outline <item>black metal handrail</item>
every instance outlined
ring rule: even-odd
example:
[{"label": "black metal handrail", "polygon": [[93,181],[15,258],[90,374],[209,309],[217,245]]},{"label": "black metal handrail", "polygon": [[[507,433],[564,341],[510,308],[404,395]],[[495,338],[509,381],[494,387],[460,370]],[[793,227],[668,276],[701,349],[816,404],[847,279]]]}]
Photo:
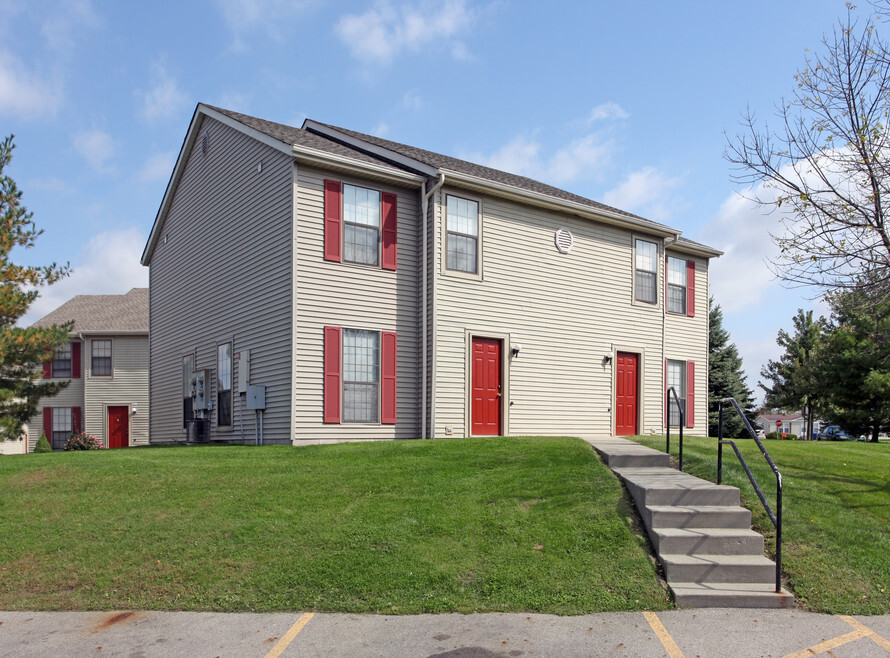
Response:
[{"label": "black metal handrail", "polygon": [[683,407],[677,394],[675,388],[672,386],[668,388],[666,395],[666,404],[667,414],[666,423],[667,427],[666,438],[666,453],[670,456],[670,429],[671,425],[670,410],[670,398],[673,394],[679,413],[679,470],[683,471],[683,430],[685,423],[685,415]]},{"label": "black metal handrail", "polygon": [[[758,437],[756,432],[734,398],[721,399],[718,408],[718,465],[717,484],[722,484],[722,446],[726,444],[731,445],[776,530],[776,593],[781,592],[782,540],[782,506],[783,486],[782,475]],[[742,420],[747,430],[756,443],[767,462],[776,476],[777,485],[776,494],[776,512],[774,513],[734,441],[727,439],[723,439],[723,408],[725,403],[731,403]]]}]

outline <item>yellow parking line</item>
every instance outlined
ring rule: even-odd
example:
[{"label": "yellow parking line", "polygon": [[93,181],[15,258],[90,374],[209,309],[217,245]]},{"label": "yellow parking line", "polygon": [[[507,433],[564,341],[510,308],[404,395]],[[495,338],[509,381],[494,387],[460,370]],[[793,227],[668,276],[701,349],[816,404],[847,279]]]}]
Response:
[{"label": "yellow parking line", "polygon": [[266,658],[278,658],[314,615],[314,613],[305,613],[298,619],[288,631],[266,655]]},{"label": "yellow parking line", "polygon": [[833,649],[853,641],[866,637],[866,633],[858,630],[823,642],[814,646],[795,653],[784,656],[784,658],[807,658]]},{"label": "yellow parking line", "polygon": [[684,658],[683,654],[671,636],[667,631],[655,613],[651,612],[643,612],[644,616],[667,652],[670,658]]},{"label": "yellow parking line", "polygon": [[841,615],[836,615],[841,619],[853,627],[862,632],[873,641],[886,650],[890,651],[890,641],[881,636],[863,624],[852,617]]}]

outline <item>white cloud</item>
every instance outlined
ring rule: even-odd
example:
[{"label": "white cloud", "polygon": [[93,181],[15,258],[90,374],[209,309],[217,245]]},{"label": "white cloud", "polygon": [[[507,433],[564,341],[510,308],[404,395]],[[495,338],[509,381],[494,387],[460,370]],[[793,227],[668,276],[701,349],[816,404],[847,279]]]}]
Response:
[{"label": "white cloud", "polygon": [[247,33],[259,31],[277,40],[283,39],[286,26],[293,23],[297,16],[311,4],[311,0],[300,1],[296,0],[216,0],[217,5],[221,12],[224,20],[235,35],[234,50],[245,50],[249,48],[249,42],[243,37]]},{"label": "white cloud", "polygon": [[557,149],[549,158],[543,157],[541,143],[537,139],[521,136],[515,138],[490,155],[473,153],[463,156],[468,160],[520,175],[526,176],[558,185],[595,177],[601,174],[610,161],[614,145],[598,133],[591,133],[571,141],[568,145]]},{"label": "white cloud", "polygon": [[364,61],[373,60],[379,63],[388,63],[402,51],[417,51],[426,44],[443,42],[449,45],[453,57],[463,60],[470,58],[467,48],[459,37],[466,35],[477,20],[477,13],[467,6],[466,0],[446,0],[441,3],[423,2],[418,5],[404,4],[395,7],[392,2],[381,0],[363,14],[348,14],[341,17],[334,29],[355,58]]},{"label": "white cloud", "polygon": [[73,135],[73,142],[76,149],[87,161],[94,169],[99,170],[105,169],[108,161],[113,157],[115,149],[114,142],[110,135],[99,130],[91,130],[89,131],[81,131]]},{"label": "white cloud", "polygon": [[139,263],[147,237],[133,227],[100,233],[92,237],[72,262],[72,275],[53,285],[42,289],[41,294],[20,322],[20,326],[27,326],[55,309],[76,295],[85,294],[115,294],[124,293],[134,287],[148,287],[148,269]]},{"label": "white cloud", "polygon": [[596,106],[592,109],[587,121],[592,122],[600,120],[617,119],[627,119],[630,115],[619,105],[610,101]]},{"label": "white cloud", "polygon": [[402,109],[413,111],[418,111],[422,109],[424,105],[424,101],[420,95],[416,90],[410,90],[403,95],[400,105]]},{"label": "white cloud", "polygon": [[143,101],[142,115],[145,119],[150,120],[172,116],[180,116],[189,102],[185,94],[179,89],[175,80],[162,65],[156,65],[152,74],[153,86],[146,91],[138,92]]},{"label": "white cloud", "polygon": [[669,218],[671,214],[671,201],[670,192],[682,183],[681,179],[677,177],[671,177],[661,172],[656,167],[648,166],[630,174],[617,188],[606,192],[603,196],[603,203],[628,211],[637,213],[656,221],[663,221]]},{"label": "white cloud", "polygon": [[143,182],[152,182],[169,178],[175,164],[177,154],[171,151],[152,155],[147,161],[138,174],[138,179]]},{"label": "white cloud", "polygon": [[0,50],[0,114],[8,114],[24,117],[32,117],[47,114],[55,114],[61,102],[61,92],[58,85],[42,78],[25,67],[21,60],[6,50]]},{"label": "white cloud", "polygon": [[48,17],[44,22],[41,28],[41,32],[51,48],[59,50],[71,47],[77,37],[82,37],[84,30],[95,28],[101,25],[102,21],[89,0],[64,0],[47,13]]},{"label": "white cloud", "polygon": [[390,128],[388,124],[384,122],[382,122],[370,133],[378,137],[385,138],[388,133]]}]

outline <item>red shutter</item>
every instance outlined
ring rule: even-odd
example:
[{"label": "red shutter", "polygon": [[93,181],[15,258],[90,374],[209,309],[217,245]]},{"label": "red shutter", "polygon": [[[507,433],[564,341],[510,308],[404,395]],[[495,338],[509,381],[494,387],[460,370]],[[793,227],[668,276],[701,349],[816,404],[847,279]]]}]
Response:
[{"label": "red shutter", "polygon": [[81,378],[81,350],[82,344],[79,342],[71,342],[72,358],[72,378]]},{"label": "red shutter", "polygon": [[53,427],[52,420],[52,407],[43,407],[43,432],[47,439],[52,446],[52,431]]},{"label": "red shutter", "polygon": [[389,270],[396,270],[397,266],[397,195],[390,193],[383,193],[382,198],[382,211],[383,215],[382,228],[382,241],[383,245],[382,268]]},{"label": "red shutter", "polygon": [[324,180],[324,259],[341,263],[341,185],[340,181]]},{"label": "red shutter", "polygon": [[381,338],[382,342],[381,353],[381,374],[382,386],[381,423],[386,424],[395,424],[397,416],[397,336],[395,332],[382,332]]},{"label": "red shutter", "polygon": [[52,378],[52,357],[51,359],[43,364],[43,378],[48,379]]},{"label": "red shutter", "polygon": [[686,427],[691,429],[694,425],[695,383],[695,363],[692,361],[687,361],[687,388],[686,419]]},{"label": "red shutter", "polygon": [[73,407],[71,410],[72,434],[76,434],[82,431],[82,407]]},{"label": "red shutter", "polygon": [[687,316],[692,317],[695,315],[695,274],[696,268],[695,261],[689,260],[687,263]]},{"label": "red shutter", "polygon": [[341,327],[325,326],[324,331],[324,388],[323,411],[323,423],[339,423],[341,417],[340,413],[341,381]]}]

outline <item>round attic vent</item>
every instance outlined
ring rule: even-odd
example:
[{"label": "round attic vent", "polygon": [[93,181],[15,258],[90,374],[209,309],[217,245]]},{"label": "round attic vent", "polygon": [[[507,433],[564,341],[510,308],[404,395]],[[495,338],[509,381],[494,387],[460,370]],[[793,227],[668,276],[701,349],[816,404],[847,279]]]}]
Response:
[{"label": "round attic vent", "polygon": [[555,246],[559,252],[565,254],[569,252],[573,245],[573,235],[569,230],[562,228],[555,231],[554,238]]}]

